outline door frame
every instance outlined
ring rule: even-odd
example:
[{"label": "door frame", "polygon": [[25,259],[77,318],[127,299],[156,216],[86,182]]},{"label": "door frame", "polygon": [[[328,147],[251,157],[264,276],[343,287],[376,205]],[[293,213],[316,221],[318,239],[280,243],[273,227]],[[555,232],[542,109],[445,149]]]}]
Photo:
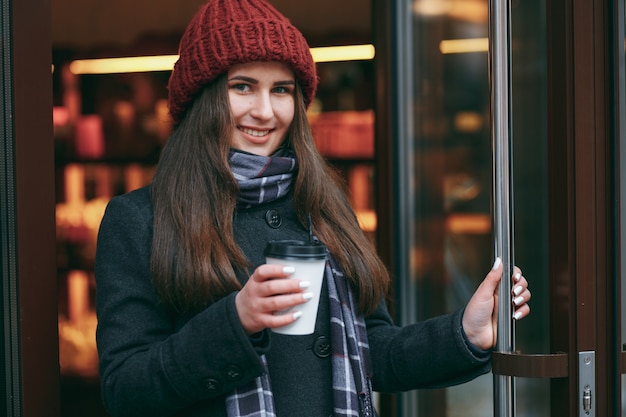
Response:
[{"label": "door frame", "polygon": [[615,20],[616,2],[608,0],[547,0],[548,55],[548,156],[550,261],[551,346],[552,352],[567,352],[569,377],[551,379],[551,416],[577,416],[581,400],[578,383],[579,367],[578,352],[595,351],[595,416],[618,416],[621,408],[620,381],[617,374],[618,364],[615,352],[619,322],[617,300],[612,293],[619,284],[617,266],[619,261],[616,231],[616,193],[617,171],[615,122],[617,113],[615,103],[616,67]]},{"label": "door frame", "polygon": [[54,156],[52,122],[51,34],[51,9],[49,0],[3,0],[0,12],[0,24],[2,28],[2,99],[0,120],[3,130],[0,139],[0,234],[2,238],[1,250],[3,323],[2,370],[4,393],[2,404],[5,414],[16,417],[59,416],[59,368],[58,345],[55,217],[54,194]]}]

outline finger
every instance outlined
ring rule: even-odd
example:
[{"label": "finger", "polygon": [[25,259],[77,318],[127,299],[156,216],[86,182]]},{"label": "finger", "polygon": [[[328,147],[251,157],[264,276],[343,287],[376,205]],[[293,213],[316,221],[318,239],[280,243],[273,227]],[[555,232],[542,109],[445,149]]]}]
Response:
[{"label": "finger", "polygon": [[261,301],[262,305],[262,310],[272,314],[293,308],[294,307],[305,303],[311,300],[315,295],[311,292],[303,292],[295,294],[278,295],[276,296],[263,298]]},{"label": "finger", "polygon": [[527,281],[523,278],[521,280],[514,284],[512,288],[511,287],[511,292],[513,296],[518,296],[522,293],[528,289],[528,285]]},{"label": "finger", "polygon": [[256,269],[250,278],[258,282],[262,282],[268,280],[278,278],[284,278],[289,276],[295,272],[295,268],[292,266],[276,264],[263,264]]},{"label": "finger", "polygon": [[280,327],[292,323],[300,317],[302,313],[293,308],[299,305],[308,302],[313,298],[313,294],[309,292],[296,295],[280,296],[274,297],[270,304],[271,311],[263,315],[263,322],[265,327],[271,328]]},{"label": "finger", "polygon": [[258,285],[258,295],[261,297],[272,297],[289,294],[301,294],[311,286],[311,282],[297,279],[281,278],[264,281]]},{"label": "finger", "polygon": [[514,275],[512,281],[512,289],[514,289],[518,287],[527,288],[528,286],[528,282],[523,275]]},{"label": "finger", "polygon": [[513,272],[512,276],[513,282],[517,282],[522,278],[523,274],[520,268],[516,266],[514,266]]},{"label": "finger", "polygon": [[282,327],[290,324],[294,322],[299,319],[302,315],[302,311],[294,311],[289,313],[283,314],[275,314],[268,316],[265,327],[269,328],[273,328]]},{"label": "finger", "polygon": [[[249,335],[269,327],[275,327],[291,322],[298,317],[284,317],[277,320],[275,316],[276,312],[288,310],[296,306],[307,302],[313,298],[313,294],[309,292],[285,295],[281,295],[265,297],[256,295],[249,296],[245,289],[238,293],[235,299],[236,306],[242,325]],[[260,287],[263,285],[258,285],[255,287]]]},{"label": "finger", "polygon": [[522,319],[530,314],[530,307],[528,304],[524,304],[516,309],[513,315],[513,319],[518,320]]},{"label": "finger", "polygon": [[530,300],[531,296],[531,294],[529,290],[525,290],[520,294],[518,295],[514,295],[512,300],[513,304],[517,306],[521,306],[522,304],[526,303]]},{"label": "finger", "polygon": [[253,293],[260,297],[269,297],[282,294],[301,292],[309,287],[310,282],[298,279],[290,279],[291,274],[295,273],[295,269],[291,266],[269,264],[265,264],[257,268],[246,285],[246,287],[252,288]]},{"label": "finger", "polygon": [[519,275],[519,276],[514,275],[513,278],[513,283],[517,285],[519,285],[528,286],[528,282],[524,276],[523,275]]}]

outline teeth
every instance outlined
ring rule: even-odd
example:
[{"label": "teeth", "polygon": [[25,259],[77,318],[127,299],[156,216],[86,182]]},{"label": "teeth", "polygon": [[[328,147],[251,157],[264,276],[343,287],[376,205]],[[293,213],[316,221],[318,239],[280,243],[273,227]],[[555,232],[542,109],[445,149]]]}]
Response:
[{"label": "teeth", "polygon": [[271,131],[269,130],[264,130],[262,131],[245,128],[240,128],[241,131],[252,136],[259,137],[261,137],[266,135]]}]

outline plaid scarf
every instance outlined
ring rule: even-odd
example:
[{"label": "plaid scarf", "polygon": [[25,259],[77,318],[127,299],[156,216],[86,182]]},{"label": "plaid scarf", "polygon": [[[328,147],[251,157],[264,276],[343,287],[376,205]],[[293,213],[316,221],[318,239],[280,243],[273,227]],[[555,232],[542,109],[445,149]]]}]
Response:
[{"label": "plaid scarf", "polygon": [[289,148],[285,149],[282,148],[272,156],[260,156],[236,150],[231,150],[229,156],[229,163],[233,174],[238,183],[240,191],[238,201],[239,207],[247,208],[261,203],[275,200],[285,195],[290,191],[293,177],[299,168],[294,154]]},{"label": "plaid scarf", "polygon": [[[356,314],[357,306],[350,285],[333,257],[329,256],[325,271],[325,277],[328,287],[330,306],[333,400],[335,417],[372,417],[376,415],[373,404],[371,381],[372,370],[370,362],[369,349],[365,322],[362,316]],[[290,188],[293,175],[297,167],[297,163],[291,151],[287,150],[283,156],[265,157],[233,151],[230,158],[231,168],[242,190],[246,190],[240,198],[240,204],[248,206],[273,200],[287,193]],[[232,417],[276,417],[269,373],[265,356],[261,354],[260,359],[266,370],[265,374],[238,388],[226,398],[227,416]],[[293,163],[286,163],[285,159],[291,159]]]},{"label": "plaid scarf", "polygon": [[332,365],[334,412],[335,417],[342,416],[351,416],[372,417],[376,415],[373,404],[371,380],[372,372],[366,326],[363,317],[356,314],[357,307],[352,290],[348,281],[331,255],[327,263],[325,277],[327,281],[330,301]]}]

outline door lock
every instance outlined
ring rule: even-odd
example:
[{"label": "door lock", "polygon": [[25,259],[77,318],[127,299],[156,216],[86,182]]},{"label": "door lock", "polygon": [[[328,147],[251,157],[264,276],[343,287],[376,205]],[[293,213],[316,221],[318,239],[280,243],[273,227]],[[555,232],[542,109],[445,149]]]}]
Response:
[{"label": "door lock", "polygon": [[588,416],[589,412],[590,414],[592,401],[591,394],[591,390],[589,386],[586,386],[583,392],[582,402],[582,406],[583,410]]},{"label": "door lock", "polygon": [[583,352],[579,352],[579,391],[581,394],[581,401],[579,407],[579,417],[595,417],[595,397],[594,393],[595,385],[595,351],[587,351]]}]

